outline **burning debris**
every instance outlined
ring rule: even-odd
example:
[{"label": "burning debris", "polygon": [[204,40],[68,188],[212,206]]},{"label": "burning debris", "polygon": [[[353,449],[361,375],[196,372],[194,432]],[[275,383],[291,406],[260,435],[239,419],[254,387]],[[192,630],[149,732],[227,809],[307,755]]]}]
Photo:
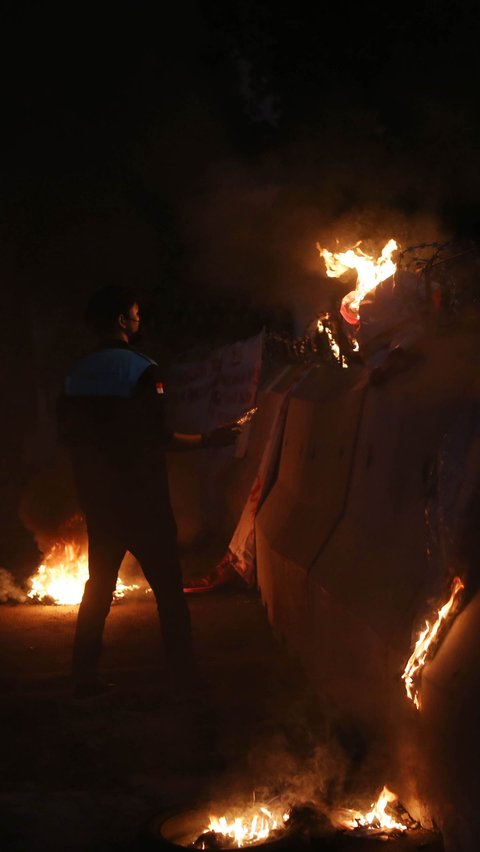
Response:
[{"label": "burning debris", "polygon": [[218,818],[211,815],[208,827],[193,843],[194,848],[204,850],[212,849],[237,848],[261,843],[267,840],[271,841],[279,838],[285,830],[285,826],[289,819],[289,814],[275,815],[267,806],[260,806],[254,809],[252,813],[244,813],[240,816],[228,818],[224,816]]},{"label": "burning debris", "polygon": [[[363,362],[372,371],[372,383],[376,383],[391,375],[406,369],[416,361],[415,354],[419,340],[434,325],[425,321],[431,314],[440,328],[455,321],[463,309],[478,301],[478,295],[472,286],[478,264],[476,246],[459,244],[454,241],[425,243],[401,248],[395,239],[389,239],[378,255],[374,252],[369,254],[360,248],[361,242],[344,251],[333,252],[316,243],[318,251],[325,265],[326,275],[330,278],[339,278],[342,289],[351,289],[341,300],[330,307],[317,315],[301,337],[292,338],[270,331],[265,336],[266,353],[273,358],[280,350],[291,362],[322,362],[347,369],[353,362]],[[459,263],[467,256],[477,264],[467,275]]]},{"label": "burning debris", "polygon": [[342,252],[333,252],[321,247],[317,242],[317,248],[325,263],[327,277],[339,278],[346,273],[355,273],[356,279],[354,288],[343,297],[340,308],[340,314],[345,322],[344,328],[334,321],[330,313],[320,316],[317,322],[317,332],[326,338],[328,349],[333,360],[344,368],[348,367],[347,355],[352,355],[360,350],[357,335],[361,322],[360,307],[366,296],[373,291],[380,283],[393,276],[397,268],[396,264],[392,259],[392,255],[399,248],[395,239],[390,239],[386,244],[377,258],[367,254],[360,249],[360,241],[352,248]]},{"label": "burning debris", "polygon": [[399,802],[397,795],[384,786],[375,803],[371,804],[371,810],[366,813],[357,810],[346,809],[337,813],[335,823],[345,830],[352,832],[360,836],[384,835],[388,836],[393,834],[397,836],[409,830],[418,829],[420,825],[412,819]]},{"label": "burning debris", "polygon": [[[68,542],[60,541],[55,543],[31,580],[31,587],[27,597],[32,601],[45,604],[74,605],[79,604],[82,598],[85,585],[88,579],[88,559],[86,545],[73,541]],[[126,594],[140,589],[139,584],[126,584],[119,576],[114,594],[114,601],[124,598]]]},{"label": "burning debris", "polygon": [[436,848],[437,837],[422,828],[405,810],[394,793],[384,786],[377,799],[366,811],[349,808],[339,808],[334,810],[311,803],[299,804],[285,808],[278,804],[248,806],[243,809],[230,809],[230,814],[220,817],[206,816],[204,811],[191,811],[164,819],[154,831],[164,844],[179,848],[191,848],[199,850],[218,850],[287,843],[288,848],[310,848],[313,842],[319,848],[343,848],[342,839],[385,841],[408,837],[418,839],[429,848]]},{"label": "burning debris", "polygon": [[86,554],[81,552],[80,545],[73,543],[66,544],[60,541],[54,545],[31,580],[31,588],[28,594],[29,599],[44,603],[71,604],[76,604],[80,602],[85,584],[88,578],[88,560]]},{"label": "burning debris", "polygon": [[416,708],[420,710],[419,687],[419,680],[424,666],[427,660],[432,657],[436,649],[446,622],[457,611],[460,592],[465,588],[459,577],[455,577],[452,583],[450,598],[438,611],[435,620],[431,623],[427,620],[424,628],[420,633],[412,653],[405,667],[402,677],[408,698],[413,702]]}]

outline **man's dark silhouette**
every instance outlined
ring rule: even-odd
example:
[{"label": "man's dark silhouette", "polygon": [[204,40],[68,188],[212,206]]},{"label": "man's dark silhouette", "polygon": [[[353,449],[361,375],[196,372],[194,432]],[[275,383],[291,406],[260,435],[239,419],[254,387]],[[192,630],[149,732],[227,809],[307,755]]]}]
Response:
[{"label": "man's dark silhouette", "polygon": [[127,549],[136,557],[154,593],[158,608],[171,686],[175,689],[188,689],[193,680],[194,664],[189,613],[185,600],[176,540],[176,527],[170,503],[165,458],[165,448],[199,448],[207,446],[223,446],[233,443],[238,430],[235,426],[220,427],[207,435],[171,433],[165,427],[163,382],[159,366],[130,346],[140,326],[139,306],[135,294],[122,287],[106,287],[94,294],[87,309],[87,318],[100,339],[100,347],[73,365],[68,374],[59,406],[60,435],[70,450],[80,503],[86,519],[89,542],[89,577],[78,613],[73,654],[74,694],[81,699],[103,692],[106,686],[97,678],[103,632],[116,584],[119,567]]}]

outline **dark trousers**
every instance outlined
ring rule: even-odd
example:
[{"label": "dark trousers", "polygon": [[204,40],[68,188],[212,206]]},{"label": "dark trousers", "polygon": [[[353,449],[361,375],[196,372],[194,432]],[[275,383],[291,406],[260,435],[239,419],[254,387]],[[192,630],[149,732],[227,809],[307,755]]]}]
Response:
[{"label": "dark trousers", "polygon": [[177,548],[175,523],[169,502],[137,502],[121,507],[95,505],[85,509],[89,542],[89,577],[79,609],[73,651],[73,676],[77,684],[88,683],[96,678],[101,653],[103,632],[116,584],[120,565],[126,551],[130,551],[139,562],[156,599],[168,670],[173,683],[192,676],[194,665],[189,611],[186,603]]}]

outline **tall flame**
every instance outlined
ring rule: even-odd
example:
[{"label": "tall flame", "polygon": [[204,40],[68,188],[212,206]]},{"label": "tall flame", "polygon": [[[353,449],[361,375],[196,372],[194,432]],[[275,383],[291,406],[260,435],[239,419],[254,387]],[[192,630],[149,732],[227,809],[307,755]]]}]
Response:
[{"label": "tall flame", "polygon": [[357,281],[355,290],[346,295],[342,301],[343,314],[348,321],[352,323],[359,322],[359,307],[366,294],[376,288],[378,284],[394,274],[397,266],[392,259],[392,255],[398,248],[397,242],[391,238],[386,244],[377,258],[364,253],[359,247],[360,243],[345,251],[336,253],[323,248],[317,243],[317,249],[325,262],[327,275],[331,277],[339,277],[348,270],[357,270]]},{"label": "tall flame", "polygon": [[408,698],[412,700],[418,710],[420,709],[419,693],[416,683],[427,659],[429,653],[442,625],[452,610],[460,592],[465,587],[459,577],[455,577],[453,581],[449,600],[438,610],[436,620],[431,624],[427,619],[424,629],[420,633],[412,653],[406,665],[402,677],[404,681]]},{"label": "tall flame", "polygon": [[[56,542],[31,580],[31,587],[27,597],[41,602],[52,601],[57,604],[72,605],[80,603],[82,598],[85,584],[88,579],[88,557],[81,545],[75,542]],[[138,589],[138,585],[125,585],[119,576],[114,594],[115,600],[124,597],[126,592]]]},{"label": "tall flame", "polygon": [[397,795],[384,786],[378,798],[371,811],[366,814],[360,821],[360,825],[365,826],[373,826],[377,824],[382,828],[392,830],[399,830],[403,831],[407,830],[407,826],[397,821],[386,812],[387,805],[392,803],[398,799]]},{"label": "tall flame", "polygon": [[343,811],[339,821],[342,827],[352,830],[360,828],[365,828],[374,830],[395,831],[406,831],[408,826],[400,822],[386,812],[387,806],[398,799],[397,795],[384,786],[376,802],[371,806],[371,810],[365,814],[359,811],[353,810]]}]

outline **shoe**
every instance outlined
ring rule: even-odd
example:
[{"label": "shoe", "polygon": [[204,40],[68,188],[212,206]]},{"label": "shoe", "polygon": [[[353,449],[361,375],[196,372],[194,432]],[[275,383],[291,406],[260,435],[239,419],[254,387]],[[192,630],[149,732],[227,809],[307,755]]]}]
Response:
[{"label": "shoe", "polygon": [[96,698],[111,693],[115,686],[113,683],[108,683],[100,679],[96,679],[93,681],[78,683],[74,686],[73,697],[76,700],[86,700]]},{"label": "shoe", "polygon": [[198,581],[197,584],[183,588],[184,594],[196,594],[228,589],[232,591],[244,591],[248,588],[248,584],[235,569],[226,556],[215,568],[212,572]]}]

